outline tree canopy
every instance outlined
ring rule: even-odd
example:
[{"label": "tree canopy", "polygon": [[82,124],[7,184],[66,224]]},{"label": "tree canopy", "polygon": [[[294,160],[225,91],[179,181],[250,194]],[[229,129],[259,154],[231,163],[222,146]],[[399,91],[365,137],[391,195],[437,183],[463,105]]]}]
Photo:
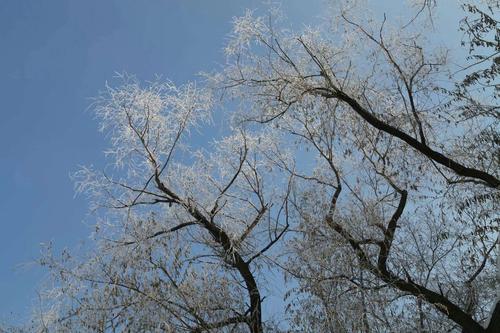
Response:
[{"label": "tree canopy", "polygon": [[[499,332],[500,322],[500,272],[495,263],[498,257],[500,165],[498,78],[500,65],[499,2],[494,0],[463,4],[463,15],[456,20],[467,56],[453,53],[433,41],[436,2],[423,0],[413,1],[408,14],[397,18],[371,13],[363,1],[333,1],[324,21],[298,31],[289,28],[285,17],[275,7],[262,14],[250,11],[235,19],[225,51],[227,62],[221,69],[202,75],[199,81],[179,85],[162,79],[143,84],[131,75],[121,75],[119,84],[108,86],[95,100],[92,107],[110,144],[107,154],[114,166],[102,171],[84,167],[74,175],[78,192],[88,195],[98,217],[94,235],[95,248],[82,256],[48,250],[40,262],[52,272],[52,288],[44,291],[43,304],[25,330],[43,332]],[[228,119],[222,135],[213,131],[221,118]],[[200,136],[208,143],[197,147],[192,136]],[[269,305],[268,297],[281,296],[283,302]],[[269,306],[284,308],[273,313]]]}]

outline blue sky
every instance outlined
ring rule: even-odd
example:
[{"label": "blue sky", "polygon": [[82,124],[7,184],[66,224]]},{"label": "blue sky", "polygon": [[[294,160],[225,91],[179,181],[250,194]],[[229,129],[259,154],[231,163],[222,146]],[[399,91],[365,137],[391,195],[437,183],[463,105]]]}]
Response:
[{"label": "blue sky", "polygon": [[[56,248],[74,247],[89,235],[93,217],[87,214],[87,204],[83,198],[74,197],[73,185],[69,176],[80,165],[104,166],[103,152],[106,140],[97,132],[97,124],[88,108],[91,99],[117,71],[133,73],[141,80],[149,80],[157,73],[180,83],[192,80],[199,71],[217,68],[224,60],[221,50],[230,28],[231,17],[242,14],[245,7],[256,8],[262,7],[259,1],[131,1],[6,0],[0,2],[0,113],[0,222],[2,228],[0,234],[0,321],[17,321],[27,316],[36,299],[35,291],[44,277],[44,272],[31,263],[40,255],[40,244],[52,241]],[[319,2],[288,1],[285,10],[296,22],[306,21],[316,17]]]},{"label": "blue sky", "polygon": [[[53,242],[56,248],[75,247],[80,240],[87,238],[93,219],[87,213],[87,204],[83,198],[76,198],[69,175],[81,165],[104,166],[103,152],[106,140],[97,132],[97,124],[88,108],[90,101],[118,71],[135,74],[141,80],[149,80],[157,73],[178,83],[194,79],[196,73],[217,68],[224,60],[221,50],[230,28],[231,17],[242,14],[245,7],[254,8],[264,7],[257,1],[179,1],[87,0],[83,1],[55,0],[1,0],[0,7],[0,221],[2,228],[0,234],[0,321],[18,321],[27,316],[36,298],[35,291],[44,277],[44,272],[31,263],[40,255],[40,243]],[[314,21],[319,13],[321,1],[296,1],[284,1],[286,14],[297,24]],[[448,29],[456,30],[456,21]]]}]

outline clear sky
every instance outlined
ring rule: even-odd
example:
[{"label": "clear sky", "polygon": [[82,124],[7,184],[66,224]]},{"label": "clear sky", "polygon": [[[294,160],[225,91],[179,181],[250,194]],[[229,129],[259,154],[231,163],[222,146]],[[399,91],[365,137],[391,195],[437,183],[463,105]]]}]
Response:
[{"label": "clear sky", "polygon": [[[61,0],[1,0],[0,5],[0,232],[0,321],[17,321],[27,315],[36,300],[36,291],[45,273],[31,264],[40,254],[40,243],[52,241],[56,248],[74,247],[89,235],[93,217],[87,215],[87,204],[83,198],[74,198],[73,184],[68,176],[81,165],[105,165],[102,152],[105,147],[105,139],[97,132],[97,123],[87,109],[93,96],[104,87],[105,81],[112,79],[116,71],[135,74],[141,80],[152,79],[156,73],[180,83],[194,79],[197,72],[216,68],[224,59],[221,49],[231,26],[232,17],[242,14],[245,8],[261,8],[260,1],[195,1],[151,0],[147,1],[119,0],[114,1],[94,0],[75,1]],[[295,21],[310,20],[316,16],[319,2],[287,1],[286,11]]]},{"label": "clear sky", "polygon": [[[242,14],[245,8],[262,8],[261,1],[207,0],[192,1],[170,0],[79,0],[0,0],[0,277],[0,321],[15,322],[27,316],[36,299],[35,292],[45,273],[31,264],[40,255],[40,243],[53,242],[56,248],[74,247],[89,235],[93,217],[87,215],[87,204],[83,198],[74,197],[73,185],[69,176],[80,165],[104,166],[103,152],[106,140],[97,132],[97,123],[87,109],[93,96],[118,72],[126,72],[137,75],[140,80],[149,80],[157,73],[179,84],[193,79],[198,71],[215,69],[224,61],[222,50],[233,16]],[[315,21],[322,0],[312,1],[284,1],[284,10],[295,23]]]}]

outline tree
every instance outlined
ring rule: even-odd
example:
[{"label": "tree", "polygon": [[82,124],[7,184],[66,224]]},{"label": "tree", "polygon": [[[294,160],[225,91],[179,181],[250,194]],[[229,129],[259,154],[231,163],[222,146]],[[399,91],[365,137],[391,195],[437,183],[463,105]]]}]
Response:
[{"label": "tree", "polygon": [[[427,37],[432,30],[425,8],[434,13],[433,2],[421,1],[407,20],[391,22],[385,14],[379,19],[348,0],[340,7],[335,6],[327,24],[297,32],[289,30],[275,9],[260,18],[250,11],[234,21],[234,29],[226,49],[228,62],[221,72],[206,74],[205,85],[188,84],[178,87],[171,83],[154,82],[142,87],[134,78],[124,76],[122,86],[108,87],[93,106],[112,144],[108,153],[114,162],[113,175],[84,168],[75,176],[80,191],[88,194],[104,214],[96,229],[96,249],[85,258],[75,258],[66,252],[58,259],[49,252],[42,261],[54,274],[56,288],[48,293],[49,309],[39,314],[32,325],[42,331],[276,332],[283,329],[300,332],[435,332],[439,331],[496,332],[500,323],[498,299],[500,282],[495,276],[495,261],[498,232],[499,164],[498,111],[495,79],[498,73],[498,36],[490,38],[497,26],[493,18],[499,2],[488,1],[489,9],[476,5],[464,5],[470,16],[463,20],[464,42],[492,53],[478,56],[476,47],[469,49],[473,61],[458,71],[451,65],[449,51],[438,47]],[[216,99],[236,105],[243,111],[231,112],[231,125],[226,136],[214,138],[211,146],[189,147],[189,133],[194,129],[209,131]],[[273,320],[262,308],[267,296],[276,292],[265,288],[274,272],[281,272],[288,282],[286,326]]]},{"label": "tree", "polygon": [[86,168],[75,175],[79,191],[89,194],[97,207],[107,208],[107,214],[96,230],[99,240],[97,250],[83,261],[75,263],[67,252],[59,260],[47,255],[42,263],[54,271],[59,290],[52,311],[41,317],[42,331],[131,331],[202,332],[211,330],[241,332],[246,327],[252,332],[262,332],[261,292],[256,278],[265,262],[260,258],[284,233],[288,226],[287,206],[290,199],[290,179],[281,188],[274,182],[271,188],[266,184],[273,175],[263,156],[274,152],[269,136],[252,136],[239,129],[216,142],[214,151],[192,150],[185,146],[189,131],[209,121],[212,98],[208,90],[198,88],[193,84],[177,87],[170,83],[155,82],[142,89],[134,78],[124,77],[123,85],[116,89],[109,87],[94,104],[103,129],[110,134],[112,148],[108,151],[120,171],[115,177]]},{"label": "tree", "polygon": [[[344,279],[360,289],[396,289],[398,297],[410,295],[420,313],[419,330],[427,330],[421,302],[430,304],[466,332],[486,332],[482,325],[494,301],[494,274],[485,274],[497,239],[498,227],[496,218],[498,193],[498,106],[477,102],[477,98],[486,98],[476,93],[476,99],[459,95],[442,83],[449,75],[447,53],[427,47],[415,18],[400,27],[389,27],[385,17],[375,27],[370,17],[363,19],[357,7],[342,10],[339,18],[334,20],[334,30],[342,33],[331,35],[313,29],[298,35],[277,29],[272,25],[249,15],[239,23],[246,24],[231,50],[235,55],[235,62],[226,69],[226,87],[237,87],[238,97],[251,102],[252,112],[245,115],[245,120],[274,125],[314,149],[324,164],[318,163],[316,176],[299,177],[314,185],[299,208],[306,237],[298,240],[299,268],[298,276],[303,276],[305,267],[313,266],[309,281],[302,279],[306,291],[319,294],[320,302],[312,304],[313,309],[326,302],[325,294],[338,306],[332,291],[347,292],[335,285],[324,294],[324,281]],[[361,272],[345,272],[350,264],[338,265],[330,262],[331,255],[318,256],[315,244],[325,242],[331,245],[336,237],[350,248],[348,263],[356,262]],[[376,318],[377,326],[388,313],[378,313],[363,305],[363,313],[359,318]],[[331,319],[328,306],[323,305],[323,318]],[[407,301],[398,300],[394,307],[408,307]],[[490,110],[468,116],[470,109]],[[496,315],[491,321],[488,331],[495,330]],[[469,76],[458,87],[471,86]],[[476,293],[490,289],[481,299]],[[456,268],[452,258],[462,258]],[[343,189],[349,190],[341,204]],[[370,326],[367,319],[363,326],[368,331]],[[361,293],[362,304],[367,296]],[[395,321],[387,321],[391,328]]]}]

